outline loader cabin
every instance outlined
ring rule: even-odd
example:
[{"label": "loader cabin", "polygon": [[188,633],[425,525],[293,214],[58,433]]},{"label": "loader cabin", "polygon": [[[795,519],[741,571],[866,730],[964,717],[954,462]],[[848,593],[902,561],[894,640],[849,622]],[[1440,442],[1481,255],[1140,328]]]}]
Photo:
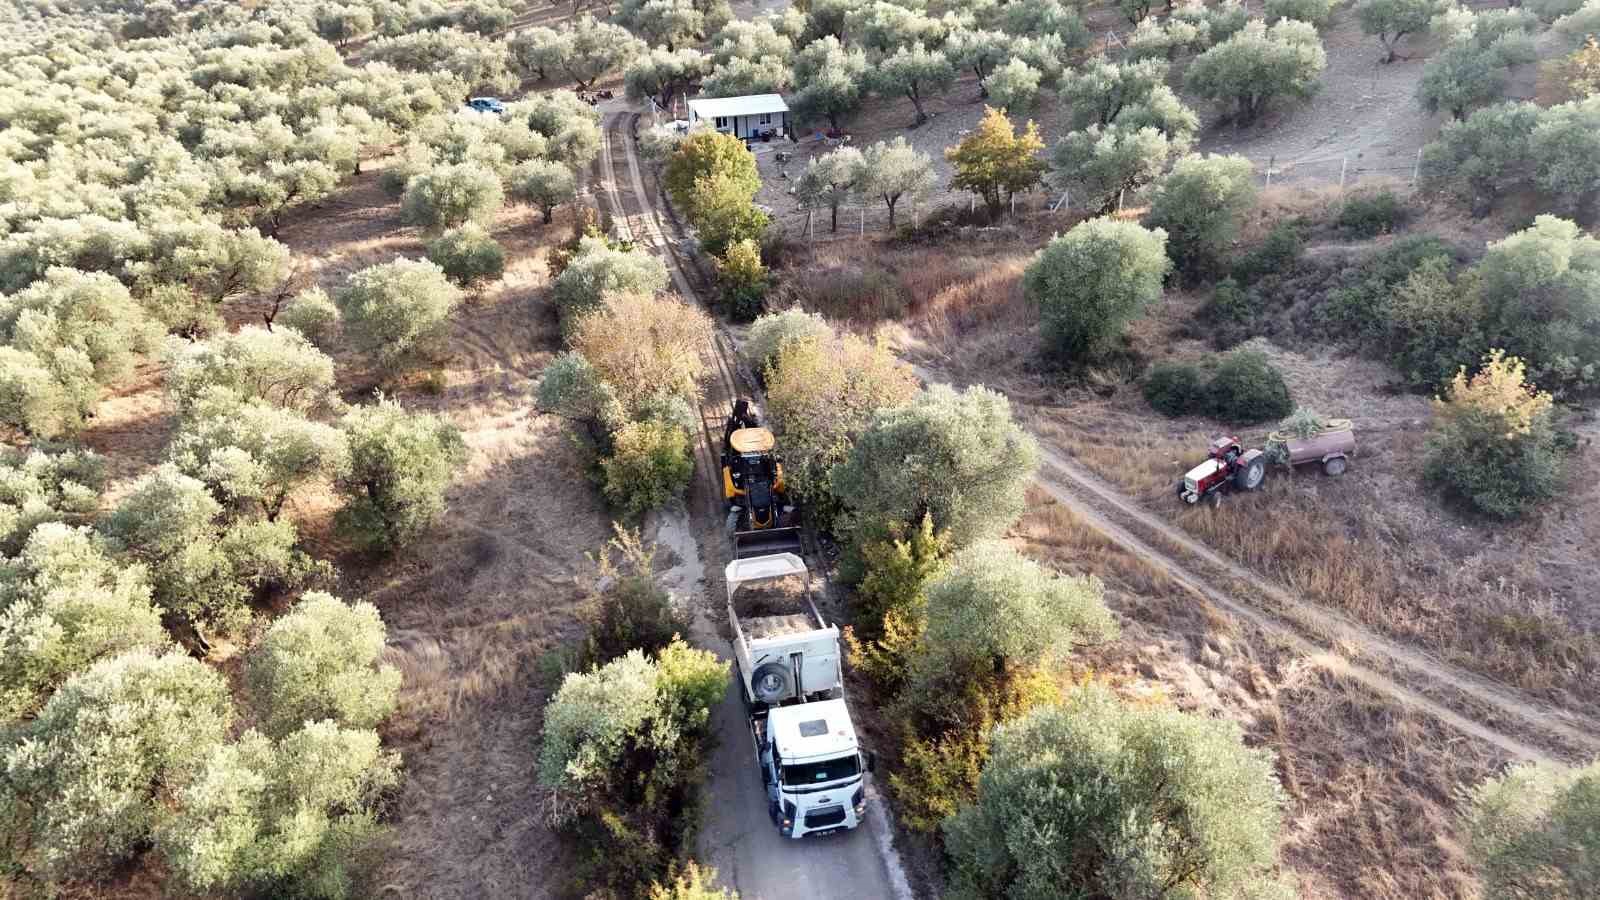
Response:
[{"label": "loader cabin", "polygon": [[732,431],[727,438],[727,452],[724,459],[723,475],[725,498],[731,501],[745,497],[750,490],[756,492],[750,499],[752,505],[759,508],[768,520],[751,522],[750,527],[762,528],[773,526],[771,507],[784,492],[782,467],[774,458],[775,437],[770,430],[760,427],[745,427]]},{"label": "loader cabin", "polygon": [[748,142],[769,140],[776,137],[792,137],[788,106],[778,93],[719,98],[696,98],[688,101],[690,129],[703,124],[719,132],[731,134]]}]

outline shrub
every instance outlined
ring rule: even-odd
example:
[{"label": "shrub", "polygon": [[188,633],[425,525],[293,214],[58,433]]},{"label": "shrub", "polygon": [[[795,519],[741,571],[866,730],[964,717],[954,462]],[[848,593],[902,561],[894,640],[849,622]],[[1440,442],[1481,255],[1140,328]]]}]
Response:
[{"label": "shrub", "polygon": [[1293,407],[1288,388],[1280,372],[1272,366],[1264,354],[1254,351],[1238,350],[1222,358],[1205,390],[1212,414],[1225,421],[1245,424],[1281,419],[1289,414]]},{"label": "shrub", "polygon": [[1133,319],[1162,297],[1162,281],[1170,266],[1165,251],[1166,233],[1160,229],[1148,230],[1132,223],[1109,219],[1092,219],[1053,239],[1027,268],[1022,282],[1025,295],[1040,308],[1046,342],[1050,351],[1068,359],[1083,359],[1102,353]]},{"label": "shrub", "polygon": [[819,523],[831,522],[840,507],[829,481],[833,469],[849,455],[850,449],[875,412],[907,405],[917,394],[916,376],[886,348],[850,335],[820,338],[795,337],[779,343],[776,359],[766,370],[768,413],[784,463],[786,488],[808,508],[808,514]]},{"label": "shrub", "polygon": [[1167,251],[1177,269],[1193,280],[1204,276],[1217,268],[1224,253],[1236,239],[1242,214],[1253,205],[1256,196],[1252,164],[1242,156],[1209,156],[1189,155],[1180,160],[1160,183],[1151,199],[1146,223],[1168,234]]},{"label": "shrub", "polygon": [[291,327],[270,329],[248,324],[237,331],[192,343],[172,343],[167,358],[166,393],[182,415],[188,415],[207,397],[214,397],[220,388],[241,402],[259,399],[285,409],[309,413],[329,405],[334,383],[334,361]]},{"label": "shrub", "polygon": [[381,830],[377,818],[383,798],[399,784],[399,755],[382,750],[377,732],[344,728],[331,721],[321,720],[275,743],[251,730],[234,743],[213,747],[193,780],[176,791],[177,814],[166,819],[155,835],[156,846],[180,883],[191,891],[266,896],[349,897],[354,893],[357,869]]},{"label": "shrub", "polygon": [[601,462],[603,476],[602,489],[608,501],[628,515],[636,516],[661,507],[680,495],[692,479],[694,466],[687,435],[678,426],[651,422],[633,422],[622,426],[614,435],[612,454]]},{"label": "shrub", "polygon": [[810,339],[823,339],[833,336],[832,328],[822,316],[796,308],[759,316],[752,325],[743,344],[743,355],[759,379],[765,383],[770,369],[777,361],[781,353],[789,344]]},{"label": "shrub", "polygon": [[1226,720],[1185,714],[1169,707],[1121,704],[1104,688],[1091,685],[1076,689],[1062,706],[1042,709],[998,730],[978,783],[977,800],[947,821],[944,831],[957,895],[974,897],[1087,895],[1115,897],[1154,896],[1173,889],[1204,896],[1269,896],[1288,891],[1272,876],[1286,799],[1274,773],[1270,753],[1245,748],[1238,725]]},{"label": "shrub", "polygon": [[349,472],[338,482],[347,499],[337,518],[338,524],[359,543],[371,549],[390,550],[403,546],[429,528],[444,510],[444,492],[454,474],[467,460],[466,448],[458,429],[440,417],[425,413],[408,413],[398,402],[380,396],[375,404],[353,408],[341,422],[349,442],[351,461]]},{"label": "shrub", "polygon": [[696,201],[701,195],[701,181],[727,180],[730,190],[744,197],[747,204],[760,188],[760,178],[753,155],[741,139],[732,135],[709,130],[695,131],[680,142],[667,161],[663,175],[663,184],[675,205],[693,222],[700,216]]},{"label": "shrub", "polygon": [[542,371],[535,395],[539,410],[557,415],[583,427],[591,440],[604,450],[609,448],[611,424],[621,420],[625,416],[615,390],[582,354],[569,351],[558,356]]},{"label": "shrub", "polygon": [[1385,190],[1370,194],[1358,194],[1347,199],[1341,207],[1336,223],[1344,231],[1357,237],[1368,238],[1391,232],[1403,226],[1411,213],[1392,192]]},{"label": "shrub", "polygon": [[280,738],[316,720],[331,720],[344,727],[368,730],[380,724],[395,710],[401,677],[397,668],[378,662],[385,645],[386,631],[375,606],[364,602],[351,605],[329,594],[314,590],[303,595],[290,612],[276,620],[247,659],[245,680],[265,734]]},{"label": "shrub", "polygon": [[1446,191],[1472,203],[1474,216],[1487,215],[1497,198],[1507,189],[1531,177],[1532,136],[1545,113],[1533,103],[1502,103],[1473,111],[1464,121],[1447,123],[1434,141],[1424,147],[1420,164],[1421,182],[1424,188]]},{"label": "shrub", "polygon": [[691,859],[679,874],[668,885],[656,884],[651,886],[648,900],[739,900],[739,893],[716,886],[717,873],[715,869],[701,867]]},{"label": "shrub", "polygon": [[1266,0],[1264,11],[1269,24],[1274,23],[1281,19],[1289,19],[1307,22],[1319,26],[1325,24],[1339,0]]},{"label": "shrub", "polygon": [[1209,322],[1209,334],[1212,344],[1219,349],[1227,349],[1258,333],[1260,314],[1258,308],[1258,301],[1254,291],[1241,288],[1237,280],[1229,276],[1218,283],[1203,310],[1204,317]]},{"label": "shrub", "polygon": [[15,739],[0,753],[7,776],[0,784],[0,811],[5,811],[3,833],[12,865],[34,877],[52,883],[107,875],[113,866],[134,856],[166,813],[162,787],[185,783],[223,740],[232,717],[226,684],[217,671],[177,651],[161,656],[140,649],[101,661],[65,681],[34,719],[18,727]]},{"label": "shrub", "polygon": [[1481,287],[1484,335],[1489,347],[1499,347],[1525,361],[1533,379],[1548,387],[1569,390],[1586,390],[1600,383],[1600,333],[1591,327],[1594,309],[1600,308],[1600,243],[1569,221],[1541,214],[1531,226],[1490,245],[1473,273]]},{"label": "shrub", "polygon": [[760,314],[768,284],[767,269],[762,265],[759,245],[752,239],[744,239],[729,245],[717,267],[717,278],[723,306],[730,318],[741,321],[750,321]]},{"label": "shrub", "polygon": [[0,723],[10,723],[37,712],[54,689],[68,677],[89,667],[92,662],[137,648],[162,649],[169,640],[151,600],[151,589],[144,569],[118,565],[91,531],[49,521],[34,528],[16,557],[0,559],[0,608],[6,612],[0,631]]},{"label": "shrub", "polygon": [[[596,575],[589,587],[589,600],[593,609],[588,621],[589,631],[585,646],[585,658],[594,663],[605,664],[636,649],[654,656],[689,628],[689,624],[674,607],[672,596],[657,584],[654,577],[654,547],[644,547],[637,532],[614,526],[617,533],[598,554]],[[620,564],[611,557],[613,549],[621,555]]]},{"label": "shrub", "polygon": [[1551,22],[1564,16],[1570,15],[1576,12],[1584,6],[1583,0],[1529,0],[1526,7],[1541,20],[1545,22]]},{"label": "shrub", "polygon": [[1192,62],[1185,76],[1185,84],[1190,91],[1233,111],[1239,121],[1252,123],[1270,103],[1281,97],[1306,99],[1321,87],[1318,79],[1326,64],[1326,55],[1314,26],[1308,23],[1285,19],[1268,28],[1259,20],[1251,20],[1236,34],[1208,49]]},{"label": "shrub", "polygon": [[770,222],[769,216],[753,204],[753,195],[733,177],[720,174],[698,180],[694,189],[690,221],[696,227],[699,244],[712,256],[721,255],[731,245],[743,240],[762,241]]},{"label": "shrub", "polygon": [[461,292],[449,282],[443,269],[433,262],[399,258],[389,263],[372,266],[354,273],[334,298],[340,310],[345,332],[354,347],[373,356],[378,363],[386,368],[402,365],[424,354],[436,351],[444,339],[449,316],[461,298]]},{"label": "shrub", "polygon": [[249,618],[247,603],[258,589],[273,585],[292,587],[305,583],[322,569],[294,547],[298,536],[291,523],[246,520],[230,522],[223,515],[223,509],[200,481],[183,474],[173,464],[165,464],[139,480],[103,522],[103,530],[130,559],[149,568],[156,605],[197,625],[207,625],[225,633],[239,630]]},{"label": "shrub", "polygon": [[945,150],[945,158],[956,168],[951,183],[952,189],[969,191],[983,199],[991,219],[998,218],[1006,202],[1019,191],[1025,191],[1038,184],[1046,166],[1037,156],[1044,146],[1032,121],[1019,136],[1002,109],[986,106],[983,121],[955,146]]},{"label": "shrub", "polygon": [[578,321],[569,341],[574,350],[583,355],[615,393],[625,410],[634,410],[648,397],[660,393],[692,400],[699,397],[699,380],[704,371],[703,350],[712,337],[712,321],[703,311],[673,296],[660,298],[645,293],[621,293],[608,295],[600,306]]},{"label": "shrub", "polygon": [[48,522],[76,523],[89,520],[98,509],[100,494],[106,479],[104,459],[93,451],[52,447],[45,445],[26,450],[15,448],[0,448],[0,555],[18,551],[34,528]]},{"label": "shrub", "polygon": [[555,279],[551,297],[560,314],[565,329],[572,330],[585,314],[599,307],[608,294],[650,294],[667,288],[669,277],[665,266],[649,253],[613,248],[601,237],[586,236],[580,239],[576,253]]},{"label": "shrub", "polygon": [[471,223],[447,230],[427,244],[427,258],[439,266],[447,278],[464,288],[477,283],[498,279],[503,273],[505,265],[505,249],[480,226]]},{"label": "shrub", "polygon": [[1466,362],[1475,362],[1485,341],[1481,332],[1482,304],[1478,293],[1469,286],[1453,284],[1449,277],[1449,259],[1434,257],[1425,260],[1395,288],[1388,315],[1387,348],[1395,365],[1409,384],[1432,390],[1441,389]]},{"label": "shrub", "polygon": [[495,172],[473,163],[439,165],[409,177],[401,201],[402,215],[407,222],[432,230],[443,230],[471,222],[487,224],[501,208],[504,198],[500,178]]},{"label": "shrub", "polygon": [[857,667],[887,696],[897,693],[909,675],[911,661],[920,649],[926,616],[926,588],[948,568],[949,546],[945,535],[934,533],[931,518],[925,516],[919,529],[891,528],[886,538],[864,541],[860,551],[864,573],[855,595],[856,622],[846,634],[852,665]]},{"label": "shrub", "polygon": [[1600,764],[1592,763],[1576,770],[1531,764],[1518,765],[1472,789],[1463,799],[1463,826],[1471,854],[1489,896],[1531,900],[1536,897],[1552,900],[1579,900],[1593,887],[1592,862],[1600,852],[1597,840],[1600,830],[1594,798],[1600,790]]},{"label": "shrub", "polygon": [[1273,226],[1261,244],[1244,254],[1233,267],[1232,277],[1242,284],[1248,285],[1265,275],[1289,271],[1303,253],[1305,242],[1298,222],[1290,221]]},{"label": "shrub", "polygon": [[332,343],[338,332],[340,321],[338,308],[321,288],[313,288],[298,293],[287,302],[273,320],[274,325],[293,329],[319,348],[325,348]]},{"label": "shrub", "polygon": [[830,471],[830,489],[848,511],[842,532],[854,536],[877,525],[912,524],[929,515],[936,530],[947,532],[957,548],[1003,532],[1022,512],[1025,492],[1038,464],[1038,452],[1033,439],[1012,420],[1009,401],[1002,395],[978,386],[959,393],[946,386],[934,386],[906,406],[877,411],[852,445],[844,462]]},{"label": "shrub", "polygon": [[1444,399],[1436,401],[1434,426],[1424,453],[1424,477],[1451,497],[1486,515],[1502,519],[1516,518],[1558,494],[1563,477],[1564,451],[1552,421],[1552,397],[1526,383],[1524,362],[1494,349],[1483,360],[1483,368],[1469,379],[1462,368],[1448,387]]},{"label": "shrub", "polygon": [[1146,377],[1142,388],[1143,396],[1152,408],[1166,416],[1173,417],[1201,414],[1208,408],[1209,401],[1202,373],[1197,367],[1184,363],[1160,363],[1152,366]]},{"label": "shrub", "polygon": [[511,175],[509,193],[512,199],[533,205],[541,211],[543,224],[550,224],[553,219],[553,211],[562,204],[574,200],[577,193],[577,184],[571,169],[559,162],[535,159],[519,164]]}]

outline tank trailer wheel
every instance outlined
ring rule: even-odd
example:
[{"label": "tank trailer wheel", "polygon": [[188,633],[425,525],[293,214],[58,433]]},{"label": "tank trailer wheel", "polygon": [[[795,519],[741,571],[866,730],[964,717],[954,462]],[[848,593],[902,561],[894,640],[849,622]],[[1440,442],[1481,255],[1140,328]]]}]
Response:
[{"label": "tank trailer wheel", "polygon": [[1347,460],[1343,457],[1335,457],[1324,461],[1323,466],[1324,473],[1329,476],[1338,476],[1344,473],[1347,467]]}]

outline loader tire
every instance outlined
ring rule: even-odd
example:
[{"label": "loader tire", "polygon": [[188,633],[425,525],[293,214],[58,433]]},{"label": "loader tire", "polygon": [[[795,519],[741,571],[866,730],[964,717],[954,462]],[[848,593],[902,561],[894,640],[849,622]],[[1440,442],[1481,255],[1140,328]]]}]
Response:
[{"label": "loader tire", "polygon": [[1264,482],[1266,465],[1264,457],[1257,457],[1236,472],[1234,476],[1235,487],[1240,490],[1247,491],[1253,491],[1259,489]]},{"label": "loader tire", "polygon": [[769,704],[777,702],[792,695],[794,688],[791,670],[785,664],[773,662],[762,665],[755,670],[751,678],[751,689],[755,699],[760,702]]}]

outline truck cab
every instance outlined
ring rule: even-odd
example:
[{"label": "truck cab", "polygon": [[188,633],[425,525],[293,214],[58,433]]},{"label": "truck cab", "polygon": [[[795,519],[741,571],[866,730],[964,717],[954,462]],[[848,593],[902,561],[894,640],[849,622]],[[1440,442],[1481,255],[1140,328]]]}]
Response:
[{"label": "truck cab", "polygon": [[865,774],[872,762],[859,748],[855,731],[843,698],[772,708],[753,723],[759,761],[768,796],[769,814],[784,837],[798,838],[853,829],[865,818]]}]

